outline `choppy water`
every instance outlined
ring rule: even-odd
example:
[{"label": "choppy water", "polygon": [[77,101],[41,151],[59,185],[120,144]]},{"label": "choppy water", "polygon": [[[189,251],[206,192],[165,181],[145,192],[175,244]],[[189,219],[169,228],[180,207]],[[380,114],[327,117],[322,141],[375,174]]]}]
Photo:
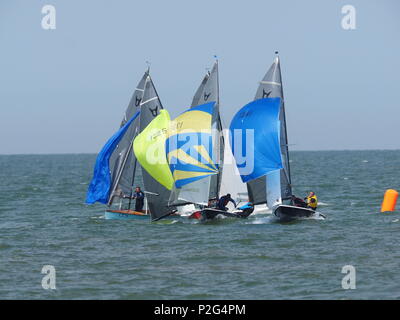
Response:
[{"label": "choppy water", "polygon": [[[302,197],[310,188],[316,192],[323,205],[318,209],[328,216],[327,220],[310,220],[287,224],[274,223],[268,215],[257,215],[245,220],[226,219],[206,224],[191,222],[183,218],[164,220],[154,223],[143,221],[112,221],[103,219],[104,208],[100,205],[86,206],[84,200],[96,155],[34,155],[0,156],[0,299],[237,299],[400,299],[400,213],[384,214],[378,213],[385,188],[400,189],[400,151],[345,151],[341,152],[291,152],[294,192]],[[44,290],[41,285],[42,277],[41,270],[44,265],[54,265],[56,269],[56,290]],[[353,265],[356,269],[356,290],[343,290],[341,283],[344,276],[341,272],[343,265]]]}]

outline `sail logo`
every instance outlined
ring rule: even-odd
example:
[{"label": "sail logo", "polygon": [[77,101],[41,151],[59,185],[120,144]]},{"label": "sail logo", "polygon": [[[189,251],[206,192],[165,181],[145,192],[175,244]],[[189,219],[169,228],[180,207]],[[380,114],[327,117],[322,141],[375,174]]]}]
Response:
[{"label": "sail logo", "polygon": [[269,96],[272,92],[272,90],[267,93],[264,88],[263,91],[263,98],[268,98]]},{"label": "sail logo", "polygon": [[211,165],[215,169],[213,158],[212,149],[213,144],[212,141],[212,134],[207,130],[194,132],[189,130],[185,130],[168,138],[166,149],[169,150],[168,162],[171,164],[177,164],[181,160],[184,162],[194,164],[202,164]]},{"label": "sail logo", "polygon": [[42,19],[41,21],[41,25],[42,29],[47,30],[55,30],[56,28],[56,10],[54,6],[52,5],[44,5],[41,10],[41,13],[45,15]]},{"label": "sail logo", "polygon": [[164,134],[164,136],[168,134],[168,128],[162,128],[158,130],[153,130],[156,132],[152,133],[150,131],[149,136],[149,140],[155,140],[161,136],[163,136]]},{"label": "sail logo", "polygon": [[142,99],[137,97],[136,95],[135,98],[135,106],[138,107],[139,107]]},{"label": "sail logo", "polygon": [[252,110],[245,110],[241,112],[240,111],[239,116],[240,118],[244,118],[250,116],[252,114]]},{"label": "sail logo", "polygon": [[158,115],[158,107],[160,106],[156,105],[157,106],[153,109],[149,108],[149,110],[154,118],[155,117]]},{"label": "sail logo", "polygon": [[341,13],[344,14],[341,21],[341,27],[345,30],[355,30],[356,28],[356,10],[354,6],[350,5],[344,5],[341,10]]},{"label": "sail logo", "polygon": [[204,99],[206,102],[209,98],[211,94],[211,92],[207,94],[205,92],[204,95]]},{"label": "sail logo", "polygon": [[252,174],[254,170],[255,159],[254,158],[254,129],[248,129],[244,130],[240,129],[235,129],[230,131],[230,144],[232,148],[232,152],[238,169],[241,176],[246,176]]}]

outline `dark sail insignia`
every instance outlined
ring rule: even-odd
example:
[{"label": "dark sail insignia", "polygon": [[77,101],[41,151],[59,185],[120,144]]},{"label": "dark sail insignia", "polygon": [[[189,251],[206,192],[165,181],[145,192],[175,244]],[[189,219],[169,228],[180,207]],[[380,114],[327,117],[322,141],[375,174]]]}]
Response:
[{"label": "dark sail insignia", "polygon": [[244,118],[249,116],[253,113],[252,112],[251,110],[246,110],[241,112],[240,111],[239,116],[240,118]]},{"label": "dark sail insignia", "polygon": [[267,93],[264,88],[263,91],[263,98],[268,98],[269,96],[272,92],[272,90]]},{"label": "dark sail insignia", "polygon": [[207,101],[211,94],[211,92],[207,94],[205,92],[204,94],[204,100]]},{"label": "dark sail insignia", "polygon": [[142,100],[140,97],[139,99],[136,95],[135,100],[135,105],[137,108],[140,104]]},{"label": "dark sail insignia", "polygon": [[145,73],[140,81],[136,87],[136,88],[129,102],[129,104],[125,112],[125,114],[121,123],[120,126],[121,127],[130,119],[131,119],[133,115],[137,112],[140,106],[142,99],[145,82],[147,77],[147,73]]},{"label": "dark sail insignia", "polygon": [[149,106],[149,110],[153,116],[154,117],[156,117],[158,114],[158,105],[155,105],[157,106],[153,109],[152,110]]}]

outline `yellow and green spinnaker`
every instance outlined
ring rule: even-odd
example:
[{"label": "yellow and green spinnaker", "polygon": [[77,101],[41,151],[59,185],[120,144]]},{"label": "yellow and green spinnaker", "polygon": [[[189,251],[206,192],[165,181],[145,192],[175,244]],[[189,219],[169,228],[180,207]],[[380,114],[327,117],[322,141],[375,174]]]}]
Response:
[{"label": "yellow and green spinnaker", "polygon": [[162,109],[159,115],[152,120],[149,124],[134,140],[133,147],[136,158],[144,169],[159,183],[169,190],[171,190],[173,186],[174,180],[168,164],[166,160],[166,154],[165,143],[171,123],[169,114],[167,110]]},{"label": "yellow and green spinnaker", "polygon": [[185,185],[218,173],[218,168],[214,163],[212,159],[212,152],[213,148],[211,130],[212,118],[215,102],[212,102],[189,109],[176,118],[171,124],[166,141],[166,149],[167,159],[177,188],[181,188]]}]

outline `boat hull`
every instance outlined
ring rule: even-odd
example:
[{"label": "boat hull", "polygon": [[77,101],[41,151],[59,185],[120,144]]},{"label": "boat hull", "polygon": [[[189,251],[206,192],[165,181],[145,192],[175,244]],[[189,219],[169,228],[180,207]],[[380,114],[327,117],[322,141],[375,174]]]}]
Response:
[{"label": "boat hull", "polygon": [[141,220],[150,219],[150,215],[142,212],[139,212],[131,210],[106,210],[105,214],[105,218],[107,219],[122,220]]},{"label": "boat hull", "polygon": [[241,218],[246,218],[253,212],[251,211],[243,211],[233,212],[225,211],[213,208],[207,208],[200,211],[201,215],[201,220],[206,221],[215,219],[218,215],[222,215],[226,217]]},{"label": "boat hull", "polygon": [[292,206],[288,205],[278,205],[277,207],[273,208],[273,214],[278,218],[283,221],[290,221],[295,220],[301,218],[307,218],[312,216],[316,213],[315,212],[314,210],[308,208]]}]

